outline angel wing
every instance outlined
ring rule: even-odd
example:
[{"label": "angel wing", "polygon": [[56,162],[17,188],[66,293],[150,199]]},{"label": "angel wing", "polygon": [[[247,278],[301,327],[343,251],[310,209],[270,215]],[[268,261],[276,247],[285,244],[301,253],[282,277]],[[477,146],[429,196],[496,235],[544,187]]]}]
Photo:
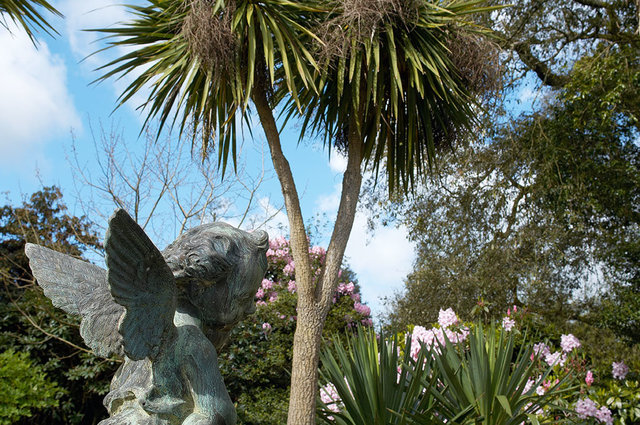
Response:
[{"label": "angel wing", "polygon": [[117,329],[118,322],[125,311],[124,307],[114,302],[107,283],[107,272],[102,268],[41,246],[26,243],[25,252],[30,261],[30,267],[39,285],[43,288],[45,296],[51,299],[54,306],[58,307],[71,314],[80,315],[82,319],[80,329],[80,333],[86,344],[99,356],[108,357],[113,354],[123,356],[122,338]]},{"label": "angel wing", "polygon": [[124,350],[128,357],[134,360],[140,360],[146,357],[155,357],[167,339],[172,338],[177,331],[173,322],[176,306],[176,286],[172,272],[159,251],[140,227],[124,210],[118,208],[110,218],[105,243],[108,285],[113,299],[126,310],[119,323],[118,330],[122,337]]},{"label": "angel wing", "polygon": [[173,320],[176,306],[176,289],[173,275],[161,254],[144,232],[124,210],[119,209],[111,216],[105,240],[106,262],[108,271],[94,265],[37,245],[27,244],[25,249],[33,273],[46,296],[51,299],[54,305],[68,312],[82,316],[80,332],[87,345],[98,355],[107,357],[113,354],[126,355],[133,360],[156,356],[163,344],[176,330]]}]

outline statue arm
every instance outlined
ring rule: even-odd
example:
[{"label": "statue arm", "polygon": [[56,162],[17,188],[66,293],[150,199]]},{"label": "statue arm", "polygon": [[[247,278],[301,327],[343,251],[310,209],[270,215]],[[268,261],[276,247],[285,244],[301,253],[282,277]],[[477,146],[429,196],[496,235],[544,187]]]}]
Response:
[{"label": "statue arm", "polygon": [[195,342],[187,358],[185,367],[186,376],[189,382],[194,405],[194,412],[185,419],[182,425],[236,425],[236,411],[227,391],[219,369],[216,350],[202,334],[200,341]]}]

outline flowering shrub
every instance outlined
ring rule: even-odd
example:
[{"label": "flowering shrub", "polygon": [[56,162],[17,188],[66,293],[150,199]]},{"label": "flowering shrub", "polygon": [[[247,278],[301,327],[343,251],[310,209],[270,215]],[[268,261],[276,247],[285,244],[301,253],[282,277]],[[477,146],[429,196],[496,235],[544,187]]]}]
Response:
[{"label": "flowering shrub", "polygon": [[[291,256],[288,239],[281,237],[271,240],[267,253],[268,269],[256,296],[257,312],[238,325],[232,332],[229,345],[221,351],[219,358],[221,370],[231,397],[237,404],[238,424],[280,425],[286,421],[293,338],[296,321],[297,286],[295,279],[295,263]],[[372,326],[370,307],[362,303],[359,288],[350,269],[343,268],[340,273],[339,284],[323,330],[324,335],[342,335],[359,326]],[[313,271],[318,278],[325,259],[325,249],[314,245],[309,251]]]},{"label": "flowering shrub", "polygon": [[[582,343],[575,335],[568,333],[560,336],[557,348],[549,341],[532,344],[522,340],[520,350],[513,351],[516,337],[522,337],[521,326],[527,314],[526,310],[516,308],[510,309],[498,328],[491,328],[483,332],[482,325],[462,324],[451,309],[440,310],[438,324],[430,328],[415,326],[407,338],[407,346],[395,366],[398,382],[402,382],[401,374],[408,365],[416,366],[423,362],[429,363],[429,379],[421,379],[422,390],[417,397],[434,397],[430,408],[432,413],[408,411],[415,418],[403,423],[441,423],[446,420],[458,423],[474,423],[481,416],[486,423],[587,423],[611,425],[640,423],[640,394],[637,381],[623,380],[633,374],[623,362],[613,362],[611,375],[596,378],[582,350]],[[345,394],[341,371],[347,369],[342,365],[334,368],[333,376],[321,389],[321,403],[325,413],[319,412],[325,422],[352,425],[364,423],[357,418],[362,407],[356,408],[358,397],[351,397],[351,389]],[[403,392],[417,383],[409,379],[405,386],[398,387],[397,391]],[[344,379],[348,387],[351,378],[348,374]],[[380,341],[381,350],[385,349],[387,342]],[[394,397],[380,403],[393,403]],[[340,358],[358,357],[355,353]],[[376,368],[383,369],[382,360]],[[496,393],[487,394],[489,388]],[[400,423],[390,419],[391,424]],[[410,373],[412,377],[420,374]]]}]

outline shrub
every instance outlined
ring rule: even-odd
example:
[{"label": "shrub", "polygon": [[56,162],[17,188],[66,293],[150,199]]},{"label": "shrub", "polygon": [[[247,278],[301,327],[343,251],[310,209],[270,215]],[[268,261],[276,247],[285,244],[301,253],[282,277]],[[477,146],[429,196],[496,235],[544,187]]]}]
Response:
[{"label": "shrub", "polygon": [[58,406],[60,397],[65,392],[59,388],[56,383],[49,380],[41,367],[33,362],[27,353],[18,353],[8,350],[0,354],[0,425],[7,425],[15,423],[19,418],[31,416],[34,411]]}]

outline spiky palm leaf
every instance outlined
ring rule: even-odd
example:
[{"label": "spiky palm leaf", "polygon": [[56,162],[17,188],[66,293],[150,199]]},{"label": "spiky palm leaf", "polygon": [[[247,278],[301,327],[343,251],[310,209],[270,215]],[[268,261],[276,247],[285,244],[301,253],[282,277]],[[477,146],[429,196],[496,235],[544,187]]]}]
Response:
[{"label": "spiky palm leaf", "polygon": [[[141,71],[121,94],[119,101],[121,105],[146,88],[150,88],[147,101],[142,106],[146,111],[146,122],[155,117],[159,117],[159,133],[171,117],[171,127],[178,123],[180,135],[184,133],[189,123],[193,123],[193,137],[200,130],[202,134],[202,148],[204,153],[210,148],[209,141],[217,139],[219,161],[224,171],[230,154],[235,166],[237,117],[246,115],[254,84],[282,83],[296,99],[297,90],[293,83],[294,77],[304,85],[311,83],[311,71],[314,61],[301,39],[300,33],[312,36],[302,23],[307,14],[315,9],[307,3],[282,0],[268,0],[257,2],[246,0],[150,0],[145,6],[127,5],[136,18],[117,27],[97,30],[105,34],[111,47],[122,47],[131,51],[100,68],[106,72],[99,80]],[[228,54],[217,57],[206,57],[197,49],[185,30],[190,18],[205,9],[209,16],[199,17],[205,25],[208,19],[221,24],[214,26],[214,31],[229,31],[233,45]],[[282,81],[276,81],[276,71],[282,71]],[[210,34],[214,39],[219,34]]]},{"label": "spiky palm leaf", "polygon": [[[318,91],[300,89],[303,126],[301,134],[308,134],[307,129],[324,136],[327,143],[334,144],[343,137],[352,117],[358,117],[359,131],[364,147],[364,158],[377,168],[385,160],[391,192],[399,185],[406,191],[425,170],[430,167],[437,147],[456,137],[460,131],[469,128],[474,116],[474,100],[459,72],[452,63],[448,43],[456,34],[465,31],[480,31],[466,16],[492,10],[481,6],[484,1],[478,0],[471,1],[413,0],[403,1],[385,0],[334,0],[328,8],[332,11],[325,21],[324,44],[319,51],[328,50],[324,57],[322,72],[316,73]],[[297,106],[291,103],[288,117],[298,114]]]},{"label": "spiky palm leaf", "polygon": [[[500,425],[518,425],[528,421],[539,423],[535,413],[545,409],[556,409],[559,414],[563,409],[555,404],[556,398],[563,395],[567,395],[577,388],[570,386],[573,376],[567,375],[542,395],[537,395],[536,390],[547,378],[554,368],[548,367],[540,376],[536,376],[535,364],[532,347],[525,342],[517,351],[513,333],[499,331],[493,326],[486,330],[478,323],[469,336],[469,350],[461,350],[453,346],[448,339],[440,348],[443,354],[435,357],[435,368],[440,383],[444,390],[438,400],[438,412],[450,423],[469,425],[478,423]],[[415,425],[429,425],[430,421],[413,415],[411,423]],[[549,415],[547,423],[554,423],[553,415]],[[529,380],[534,382],[527,386]]]},{"label": "spiky palm leaf", "polygon": [[431,392],[425,390],[424,383],[432,381],[437,377],[432,369],[433,362],[425,361],[425,353],[421,353],[416,361],[411,360],[411,337],[405,341],[404,349],[400,348],[397,338],[378,338],[372,330],[361,328],[356,335],[348,338],[345,345],[337,338],[333,339],[331,346],[323,351],[321,358],[322,367],[320,371],[321,380],[333,383],[340,398],[341,407],[339,412],[335,412],[320,399],[318,414],[323,422],[342,425],[399,425],[408,423],[408,415],[418,415],[423,418],[427,418],[434,424],[442,424],[433,414],[435,399]]},{"label": "spiky palm leaf", "polygon": [[50,35],[57,32],[47,21],[39,9],[43,9],[57,16],[62,16],[60,12],[53,7],[47,0],[0,0],[0,24],[7,29],[9,29],[7,18],[23,28],[35,45],[35,34],[39,29]]}]

